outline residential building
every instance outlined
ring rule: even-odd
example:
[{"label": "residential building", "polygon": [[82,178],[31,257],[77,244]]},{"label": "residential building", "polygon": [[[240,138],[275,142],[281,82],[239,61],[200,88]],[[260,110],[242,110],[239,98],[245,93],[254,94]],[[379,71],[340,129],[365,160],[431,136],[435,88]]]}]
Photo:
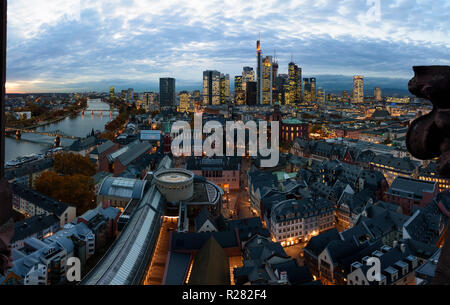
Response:
[{"label": "residential building", "polygon": [[[351,269],[346,281],[348,285],[415,285],[415,272],[419,265],[418,259],[410,250],[406,244],[400,244],[395,247],[383,246],[378,250],[376,250],[369,256],[363,257],[361,261],[356,261],[351,264]],[[372,265],[368,263],[369,257],[371,256],[380,260],[381,274],[376,274],[374,279],[369,278],[369,270]]]},{"label": "residential building", "polygon": [[25,186],[16,183],[11,185],[13,193],[13,209],[25,215],[26,217],[55,215],[59,220],[60,227],[62,227],[66,224],[72,222],[76,216],[76,207],[72,205],[58,201],[57,200],[42,194]]},{"label": "residential building", "polygon": [[196,176],[203,176],[223,189],[225,192],[229,190],[240,190],[240,158],[234,157],[222,157],[210,159],[191,157],[186,160],[186,169],[193,172]]},{"label": "residential building", "polygon": [[12,249],[21,249],[24,245],[24,241],[28,238],[33,237],[42,240],[52,235],[58,231],[60,227],[60,221],[55,215],[51,214],[52,215],[42,215],[30,217],[22,221],[16,222],[14,225],[14,235],[10,242]]},{"label": "residential building", "polygon": [[271,210],[270,231],[273,238],[276,242],[280,242],[282,246],[288,246],[309,240],[313,236],[320,234],[320,233],[334,228],[335,222],[333,205],[327,200],[320,198],[310,198],[306,197],[300,200],[293,199],[280,202],[273,206]]},{"label": "residential building", "polygon": [[402,177],[397,177],[392,184],[386,194],[386,201],[393,202],[402,207],[402,210],[405,215],[411,215],[415,207],[424,207],[433,200],[433,198],[437,195],[439,191],[437,183]]}]

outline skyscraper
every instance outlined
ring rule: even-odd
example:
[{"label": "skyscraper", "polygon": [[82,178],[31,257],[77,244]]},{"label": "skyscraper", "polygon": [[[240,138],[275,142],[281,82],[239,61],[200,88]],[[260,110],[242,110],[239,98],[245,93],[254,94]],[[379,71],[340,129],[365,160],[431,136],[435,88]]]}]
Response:
[{"label": "skyscraper", "polygon": [[310,97],[312,101],[316,101],[317,97],[317,91],[316,82],[316,78],[310,78],[311,89],[310,92]]},{"label": "skyscraper", "polygon": [[263,94],[262,99],[262,104],[267,105],[272,105],[272,98],[273,82],[272,57],[270,56],[266,56],[263,61],[262,78],[262,90]]},{"label": "skyscraper", "polygon": [[317,101],[320,102],[325,102],[325,100],[326,94],[324,89],[322,88],[318,88],[317,93]]},{"label": "skyscraper", "polygon": [[172,107],[176,106],[176,96],[175,79],[173,78],[160,78],[160,106]]},{"label": "skyscraper", "polygon": [[286,99],[288,95],[290,86],[289,85],[289,78],[288,74],[279,74],[276,80],[276,85],[278,89],[275,92],[274,96],[276,97],[273,99],[281,105],[285,105],[286,103]]},{"label": "skyscraper", "polygon": [[355,103],[363,103],[364,101],[364,77],[362,76],[354,76],[353,81],[353,85],[352,102]]},{"label": "skyscraper", "polygon": [[276,52],[274,52],[274,57],[272,65],[272,78],[273,82],[272,84],[273,90],[279,90],[277,82],[278,72],[279,64],[278,66],[278,61],[276,58]]},{"label": "skyscraper", "polygon": [[289,63],[289,91],[286,97],[286,104],[293,104],[297,102],[300,102],[302,97],[302,71],[294,62],[290,62],[292,63]]},{"label": "skyscraper", "polygon": [[303,90],[303,95],[302,97],[303,101],[307,102],[311,102],[312,101],[311,96],[311,85],[310,78],[303,78],[303,84],[302,82]]},{"label": "skyscraper", "polygon": [[241,105],[245,103],[245,92],[243,89],[243,82],[242,84],[243,77],[241,76],[235,76],[234,93],[234,98],[235,102],[237,105]]},{"label": "skyscraper", "polygon": [[237,91],[243,90],[243,82],[242,84],[243,77],[241,76],[235,76],[234,85],[234,89],[235,93]]},{"label": "skyscraper", "polygon": [[256,78],[257,88],[257,104],[262,104],[263,98],[263,86],[262,82],[263,74],[263,67],[262,69],[263,62],[260,39],[257,42],[257,74]]},{"label": "skyscraper", "polygon": [[257,103],[257,86],[256,82],[247,82],[246,89],[247,87],[246,94],[246,104],[249,105],[256,105]]},{"label": "skyscraper", "polygon": [[115,96],[115,88],[114,87],[110,87],[110,99],[113,99]]},{"label": "skyscraper", "polygon": [[187,112],[193,109],[191,100],[191,96],[189,92],[185,91],[181,91],[179,95],[180,102],[179,109],[180,112]]},{"label": "skyscraper", "polygon": [[254,82],[255,80],[255,72],[253,68],[251,67],[245,67],[243,68],[242,79],[242,88],[245,92],[246,88],[246,83],[249,82]]},{"label": "skyscraper", "polygon": [[220,72],[208,70],[203,72],[203,105],[220,105],[220,82],[221,76]]},{"label": "skyscraper", "polygon": [[375,87],[374,92],[374,97],[375,101],[379,102],[382,101],[382,92],[381,88],[377,87]]},{"label": "skyscraper", "polygon": [[228,74],[224,75],[225,74],[221,74],[220,77],[220,104],[224,104],[230,101],[230,79]]}]

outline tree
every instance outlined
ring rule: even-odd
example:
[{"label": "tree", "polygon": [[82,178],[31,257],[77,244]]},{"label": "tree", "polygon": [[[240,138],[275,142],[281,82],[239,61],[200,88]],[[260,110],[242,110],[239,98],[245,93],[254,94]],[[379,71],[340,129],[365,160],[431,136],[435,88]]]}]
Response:
[{"label": "tree", "polygon": [[54,172],[44,172],[36,181],[36,190],[59,201],[75,205],[77,208],[77,214],[80,215],[91,209],[95,208],[95,187],[93,178],[81,175],[65,176],[61,176]]},{"label": "tree", "polygon": [[104,131],[106,132],[101,133],[98,137],[102,139],[113,141],[115,139],[115,135],[114,133],[109,131]]},{"label": "tree", "polygon": [[56,154],[54,161],[54,170],[58,173],[64,175],[74,175],[78,174],[86,176],[91,176],[95,175],[96,171],[96,166],[92,163],[88,157],[84,157],[80,155],[72,153],[65,153],[61,154]]}]

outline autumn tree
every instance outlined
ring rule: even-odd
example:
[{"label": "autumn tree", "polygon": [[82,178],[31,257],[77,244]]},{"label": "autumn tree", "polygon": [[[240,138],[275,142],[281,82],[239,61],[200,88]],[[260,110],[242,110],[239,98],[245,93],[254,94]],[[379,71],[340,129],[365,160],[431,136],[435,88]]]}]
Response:
[{"label": "autumn tree", "polygon": [[36,181],[36,190],[59,201],[75,205],[77,208],[77,214],[80,215],[91,209],[95,208],[95,187],[93,178],[77,174],[72,176],[62,176],[54,172],[44,172]]},{"label": "autumn tree", "polygon": [[88,157],[84,157],[78,154],[70,153],[65,153],[61,154],[57,154],[54,159],[54,170],[58,173],[64,175],[74,175],[78,174],[86,176],[91,176],[95,175],[96,171],[96,166],[91,161]]}]

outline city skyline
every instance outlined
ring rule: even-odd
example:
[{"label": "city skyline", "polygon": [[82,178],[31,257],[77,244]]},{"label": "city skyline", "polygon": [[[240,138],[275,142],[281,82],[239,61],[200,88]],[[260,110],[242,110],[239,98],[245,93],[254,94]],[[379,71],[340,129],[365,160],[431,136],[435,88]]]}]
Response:
[{"label": "city skyline", "polygon": [[344,76],[363,75],[367,78],[393,78],[407,81],[412,75],[411,66],[425,64],[448,64],[450,42],[448,32],[449,22],[445,17],[445,9],[432,8],[430,1],[423,1],[412,6],[405,1],[381,2],[379,20],[368,18],[372,8],[363,1],[320,1],[312,6],[300,1],[290,2],[269,1],[263,5],[256,3],[238,5],[233,0],[220,5],[214,2],[190,1],[184,4],[177,1],[152,2],[144,1],[97,1],[90,3],[83,1],[35,1],[31,4],[17,0],[9,6],[7,91],[11,93],[40,92],[107,91],[110,86],[156,89],[160,77],[176,77],[179,88],[201,87],[202,71],[217,70],[231,77],[241,74],[243,66],[256,67],[254,44],[260,32],[263,56],[272,56],[276,50],[280,73],[286,73],[291,56],[307,77],[318,77],[318,87],[321,75],[335,75]]}]

